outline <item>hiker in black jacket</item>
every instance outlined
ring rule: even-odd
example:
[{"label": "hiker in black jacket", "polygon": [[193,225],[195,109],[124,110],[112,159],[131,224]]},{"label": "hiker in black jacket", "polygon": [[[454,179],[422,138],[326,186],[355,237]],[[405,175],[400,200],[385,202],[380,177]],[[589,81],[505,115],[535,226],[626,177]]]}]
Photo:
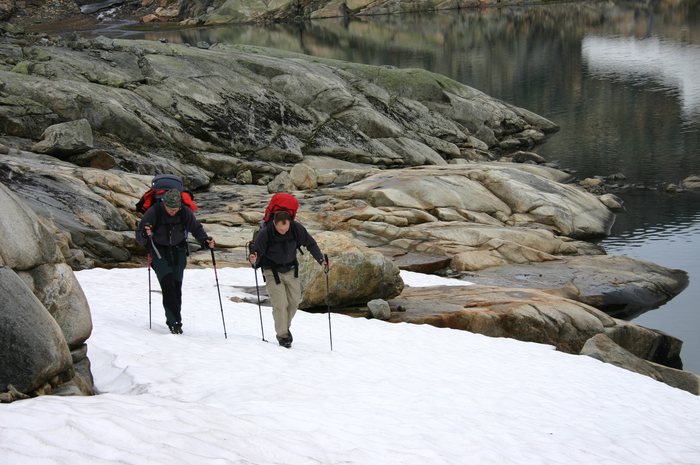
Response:
[{"label": "hiker in black jacket", "polygon": [[207,235],[202,225],[188,207],[182,204],[180,193],[176,188],[166,192],[163,196],[162,201],[157,203],[147,210],[140,222],[136,231],[136,240],[149,250],[153,268],[156,274],[161,287],[166,319],[166,323],[172,334],[182,334],[181,306],[182,302],[182,281],[188,253],[187,236],[189,232],[204,246],[211,248],[215,247],[215,241]]},{"label": "hiker in black jacket", "polygon": [[267,289],[273,308],[276,336],[279,344],[287,348],[291,347],[293,338],[289,329],[302,297],[301,288],[298,277],[298,263],[296,254],[298,246],[304,246],[319,264],[324,265],[324,258],[315,240],[301,224],[293,221],[291,213],[285,211],[277,211],[274,215],[272,220],[261,229],[251,247],[250,263],[257,268],[262,267]]}]

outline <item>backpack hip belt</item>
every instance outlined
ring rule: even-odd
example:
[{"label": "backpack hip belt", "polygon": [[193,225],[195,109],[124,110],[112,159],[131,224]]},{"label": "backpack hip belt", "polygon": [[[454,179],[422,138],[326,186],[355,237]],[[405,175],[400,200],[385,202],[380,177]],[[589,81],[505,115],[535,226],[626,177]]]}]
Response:
[{"label": "backpack hip belt", "polygon": [[276,284],[282,284],[278,273],[284,273],[294,270],[294,277],[298,279],[298,271],[299,265],[297,259],[295,261],[287,264],[279,265],[263,265],[262,268],[271,270]]}]

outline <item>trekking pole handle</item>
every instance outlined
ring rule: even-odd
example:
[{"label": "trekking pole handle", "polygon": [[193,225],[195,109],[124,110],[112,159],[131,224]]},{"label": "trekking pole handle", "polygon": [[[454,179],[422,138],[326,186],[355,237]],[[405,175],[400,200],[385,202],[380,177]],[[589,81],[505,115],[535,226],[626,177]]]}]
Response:
[{"label": "trekking pole handle", "polygon": [[325,254],[323,255],[324,259],[324,263],[323,267],[324,269],[324,273],[328,274],[329,272],[329,259],[327,254]]},{"label": "trekking pole handle", "polygon": [[153,240],[153,239],[152,235],[149,235],[150,242],[153,249],[153,250],[158,258],[158,259],[162,259],[162,257],[157,248]]}]

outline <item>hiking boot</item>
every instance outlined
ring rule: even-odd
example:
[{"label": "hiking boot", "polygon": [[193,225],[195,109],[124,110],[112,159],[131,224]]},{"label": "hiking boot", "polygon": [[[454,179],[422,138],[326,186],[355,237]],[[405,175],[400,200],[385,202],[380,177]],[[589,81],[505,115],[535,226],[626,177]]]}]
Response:
[{"label": "hiking boot", "polygon": [[291,348],[292,346],[292,340],[288,338],[284,338],[279,341],[279,345],[286,348]]},{"label": "hiking boot", "polygon": [[179,322],[178,323],[168,324],[169,331],[173,334],[183,334],[182,328],[182,324],[183,323]]}]

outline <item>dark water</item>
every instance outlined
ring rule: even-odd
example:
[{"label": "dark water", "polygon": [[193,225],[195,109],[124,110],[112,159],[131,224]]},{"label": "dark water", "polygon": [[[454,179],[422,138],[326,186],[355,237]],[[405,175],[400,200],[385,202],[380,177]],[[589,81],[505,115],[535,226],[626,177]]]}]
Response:
[{"label": "dark water", "polygon": [[245,43],[284,49],[307,54],[369,64],[425,68],[445,75],[496,97],[534,111],[558,123],[562,130],[534,151],[575,171],[579,178],[620,173],[627,177],[624,182],[649,186],[649,190],[634,190],[622,195],[628,211],[618,217],[611,236],[602,242],[610,254],[623,254],[688,271],[691,283],[686,291],[661,308],[637,317],[636,323],[665,331],[684,340],[683,359],[686,368],[700,374],[700,313],[696,306],[700,300],[700,195],[667,195],[654,188],[678,182],[690,174],[700,174],[700,8],[697,1],[679,7],[575,3],[513,8],[493,8],[371,18],[347,22],[339,19],[320,20],[300,25],[270,27],[227,27],[133,33],[129,37],[195,44],[199,42]]}]

